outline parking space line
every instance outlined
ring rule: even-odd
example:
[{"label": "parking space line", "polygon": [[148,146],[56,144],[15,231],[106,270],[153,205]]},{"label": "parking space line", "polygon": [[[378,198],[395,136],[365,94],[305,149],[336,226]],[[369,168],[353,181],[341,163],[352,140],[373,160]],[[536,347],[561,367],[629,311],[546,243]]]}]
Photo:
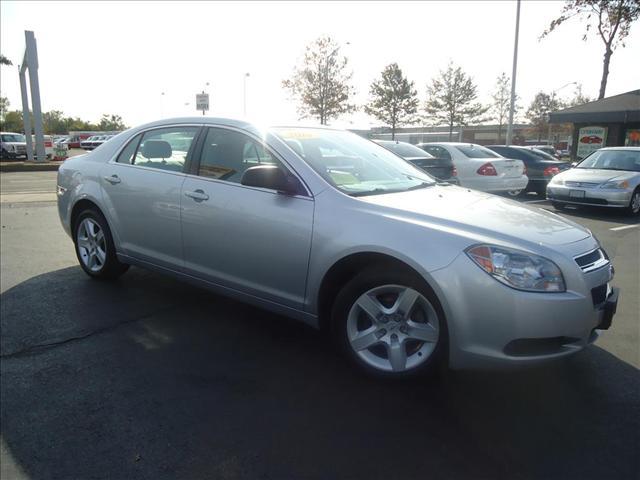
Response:
[{"label": "parking space line", "polygon": [[608,230],[613,231],[619,231],[633,228],[637,228],[640,227],[639,223],[635,225],[628,225],[611,228]]}]

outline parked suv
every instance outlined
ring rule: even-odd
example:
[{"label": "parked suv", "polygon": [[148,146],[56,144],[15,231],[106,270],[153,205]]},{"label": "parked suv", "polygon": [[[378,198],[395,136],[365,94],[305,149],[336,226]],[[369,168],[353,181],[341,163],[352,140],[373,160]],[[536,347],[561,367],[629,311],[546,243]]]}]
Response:
[{"label": "parked suv", "polygon": [[26,146],[26,140],[25,136],[19,133],[7,132],[0,132],[0,158],[5,159],[14,159],[25,158],[27,157]]}]

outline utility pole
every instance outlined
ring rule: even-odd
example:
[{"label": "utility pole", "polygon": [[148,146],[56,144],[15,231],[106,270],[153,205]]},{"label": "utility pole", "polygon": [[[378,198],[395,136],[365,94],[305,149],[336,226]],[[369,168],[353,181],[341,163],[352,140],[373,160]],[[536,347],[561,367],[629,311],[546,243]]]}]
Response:
[{"label": "utility pole", "polygon": [[507,128],[506,143],[507,146],[511,145],[513,130],[513,121],[515,102],[516,76],[517,72],[517,61],[518,47],[519,29],[520,7],[521,1],[517,0],[516,24],[515,29],[514,54],[513,59],[513,64],[511,81],[511,92],[509,116],[509,120]]},{"label": "utility pole", "polygon": [[247,82],[247,78],[251,75],[248,72],[244,74],[243,81],[243,114],[246,118],[247,110],[247,101],[246,94]]}]

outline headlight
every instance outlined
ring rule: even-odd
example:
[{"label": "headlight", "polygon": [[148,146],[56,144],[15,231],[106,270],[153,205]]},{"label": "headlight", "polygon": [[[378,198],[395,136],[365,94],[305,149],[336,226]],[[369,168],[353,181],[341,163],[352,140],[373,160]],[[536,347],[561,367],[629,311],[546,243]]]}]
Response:
[{"label": "headlight", "polygon": [[549,183],[551,184],[558,185],[562,185],[564,184],[564,180],[561,178],[557,178],[559,177],[555,176],[553,177],[552,177]]},{"label": "headlight", "polygon": [[506,285],[516,289],[537,292],[562,292],[566,290],[562,273],[557,265],[548,259],[521,251],[490,245],[477,245],[466,250],[467,255],[481,268],[495,279]]},{"label": "headlight", "polygon": [[626,179],[621,181],[613,181],[607,182],[601,185],[600,188],[607,189],[625,189],[629,188],[629,183]]}]

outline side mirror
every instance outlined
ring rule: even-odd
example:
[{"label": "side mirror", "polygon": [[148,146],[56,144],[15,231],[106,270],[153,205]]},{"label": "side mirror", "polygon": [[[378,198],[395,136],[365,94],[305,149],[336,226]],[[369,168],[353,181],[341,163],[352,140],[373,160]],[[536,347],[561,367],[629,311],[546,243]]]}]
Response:
[{"label": "side mirror", "polygon": [[272,189],[282,193],[293,195],[300,193],[299,182],[295,178],[287,176],[282,169],[275,165],[258,165],[247,169],[244,173],[241,179],[241,184],[247,186]]},{"label": "side mirror", "polygon": [[578,164],[578,163],[579,162],[575,161],[571,163],[571,168],[575,168]]}]

